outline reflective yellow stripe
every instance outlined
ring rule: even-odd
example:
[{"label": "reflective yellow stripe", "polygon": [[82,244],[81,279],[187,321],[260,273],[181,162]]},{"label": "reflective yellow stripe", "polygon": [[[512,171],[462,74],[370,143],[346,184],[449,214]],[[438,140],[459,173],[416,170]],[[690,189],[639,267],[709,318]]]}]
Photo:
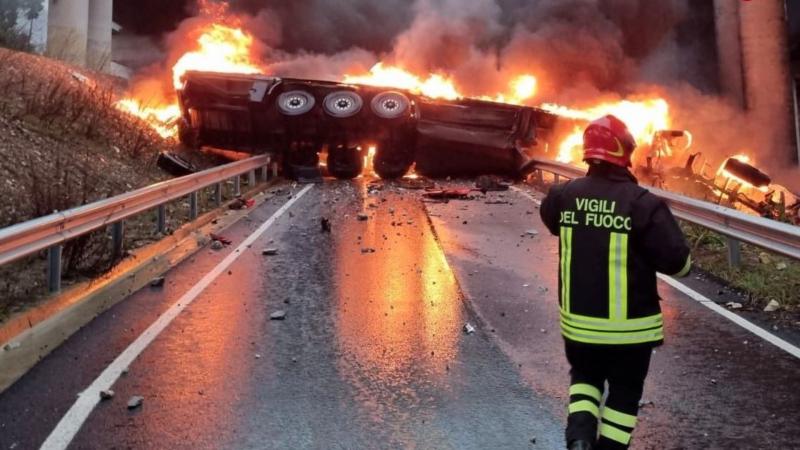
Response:
[{"label": "reflective yellow stripe", "polygon": [[572,327],[592,329],[598,331],[634,331],[650,329],[659,326],[663,325],[663,315],[660,313],[655,315],[642,318],[630,319],[618,322],[600,318],[595,318],[573,314],[568,314],[561,312],[561,321]]},{"label": "reflective yellow stripe", "polygon": [[632,415],[621,412],[613,409],[606,406],[602,411],[602,415],[603,419],[610,421],[618,425],[623,426],[629,428],[634,428],[637,421],[637,417]]},{"label": "reflective yellow stripe", "polygon": [[570,386],[569,391],[569,395],[575,395],[579,394],[588,396],[594,398],[599,403],[601,400],[602,395],[599,389],[589,384],[581,383]]},{"label": "reflective yellow stripe", "polygon": [[563,336],[573,341],[594,344],[606,344],[613,345],[634,344],[659,341],[663,339],[663,328],[659,327],[651,330],[626,332],[608,332],[579,329],[571,327],[562,321],[562,332]]},{"label": "reflective yellow stripe", "polygon": [[589,412],[597,418],[599,418],[599,407],[591,401],[586,400],[582,400],[577,402],[571,403],[569,406],[569,414],[580,412]]},{"label": "reflective yellow stripe", "polygon": [[600,429],[600,435],[607,438],[615,441],[625,445],[629,444],[631,437],[630,433],[620,430],[608,424],[602,423]]},{"label": "reflective yellow stripe", "polygon": [[609,301],[609,318],[613,320],[625,320],[627,316],[628,289],[627,282],[628,239],[628,235],[620,233],[610,233],[609,243],[608,270],[608,279],[609,289],[608,293]]},{"label": "reflective yellow stripe", "polygon": [[692,266],[692,262],[691,255],[689,255],[682,270],[676,274],[672,275],[673,277],[680,278],[687,276],[690,271]]},{"label": "reflective yellow stripe", "polygon": [[571,263],[572,251],[572,227],[560,227],[560,233],[561,255],[560,259],[561,281],[561,302],[562,310],[568,312],[570,311],[570,284]]}]

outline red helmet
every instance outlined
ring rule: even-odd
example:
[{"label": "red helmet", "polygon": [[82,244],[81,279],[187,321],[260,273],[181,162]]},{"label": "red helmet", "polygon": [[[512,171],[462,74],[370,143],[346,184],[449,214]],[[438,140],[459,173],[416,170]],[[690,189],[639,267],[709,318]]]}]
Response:
[{"label": "red helmet", "polygon": [[631,157],[636,145],[635,140],[624,123],[614,115],[607,115],[590,123],[583,134],[584,161],[595,160],[600,160],[623,167],[632,166]]}]

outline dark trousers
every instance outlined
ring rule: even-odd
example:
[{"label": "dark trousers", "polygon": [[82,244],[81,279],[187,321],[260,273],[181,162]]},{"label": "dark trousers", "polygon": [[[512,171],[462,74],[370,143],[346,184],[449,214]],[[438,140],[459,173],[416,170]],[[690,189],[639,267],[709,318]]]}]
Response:
[{"label": "dark trousers", "polygon": [[[594,444],[597,450],[620,450],[628,448],[634,427],[652,352],[652,346],[594,346],[566,341],[566,355],[571,367],[571,376],[569,413],[566,431],[567,445],[576,440],[584,440]],[[601,409],[602,399],[607,381],[608,389],[605,405]]]}]

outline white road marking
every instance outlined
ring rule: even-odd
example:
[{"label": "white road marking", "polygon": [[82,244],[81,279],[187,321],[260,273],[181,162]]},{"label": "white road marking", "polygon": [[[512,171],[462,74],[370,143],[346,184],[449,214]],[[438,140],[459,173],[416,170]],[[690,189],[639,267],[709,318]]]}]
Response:
[{"label": "white road marking", "polygon": [[783,350],[793,356],[800,359],[800,348],[775,335],[747,320],[735,313],[721,306],[682,283],[673,278],[660,274],[659,278],[666,283],[696,301],[750,332]]},{"label": "white road marking", "polygon": [[219,276],[223,273],[286,212],[314,186],[309,185],[304,188],[276,212],[211,271],[204,276],[200,281],[182,296],[115,359],[86,390],[80,393],[78,399],[57,425],[40,448],[45,450],[66,449],[100,400],[100,392],[111,388],[121,375],[134,361],[177,316],[185,309]]},{"label": "white road marking", "polygon": [[[659,278],[669,285],[718,314],[755,335],[785,351],[796,358],[800,359],[800,348],[775,335],[721,306],[677,280],[668,276],[658,274]],[[511,189],[521,194],[541,207],[541,201],[537,199],[527,192],[516,186],[512,186]]]}]

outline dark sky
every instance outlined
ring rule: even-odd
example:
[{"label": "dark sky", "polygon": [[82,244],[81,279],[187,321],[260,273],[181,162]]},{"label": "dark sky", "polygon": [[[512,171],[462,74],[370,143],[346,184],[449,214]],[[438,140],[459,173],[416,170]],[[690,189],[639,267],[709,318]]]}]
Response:
[{"label": "dark sky", "polygon": [[158,35],[171,30],[183,19],[188,17],[186,0],[123,0],[114,2],[114,19],[126,30],[137,34]]}]

